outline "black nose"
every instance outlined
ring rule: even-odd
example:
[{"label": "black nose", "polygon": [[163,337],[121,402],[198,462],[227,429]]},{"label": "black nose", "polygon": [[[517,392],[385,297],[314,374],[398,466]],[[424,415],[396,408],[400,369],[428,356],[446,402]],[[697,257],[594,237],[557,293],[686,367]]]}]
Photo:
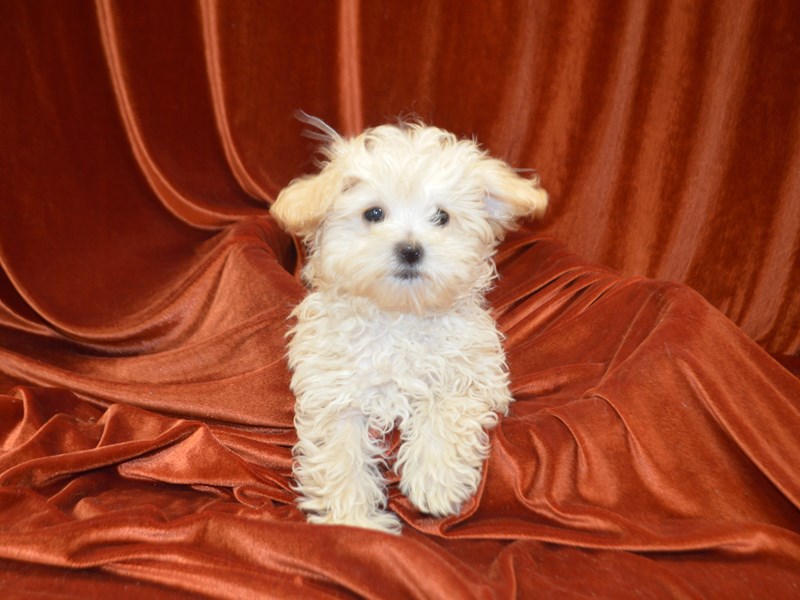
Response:
[{"label": "black nose", "polygon": [[401,261],[407,265],[413,265],[419,262],[422,258],[424,253],[422,248],[416,244],[408,243],[401,243],[396,246],[396,251]]}]

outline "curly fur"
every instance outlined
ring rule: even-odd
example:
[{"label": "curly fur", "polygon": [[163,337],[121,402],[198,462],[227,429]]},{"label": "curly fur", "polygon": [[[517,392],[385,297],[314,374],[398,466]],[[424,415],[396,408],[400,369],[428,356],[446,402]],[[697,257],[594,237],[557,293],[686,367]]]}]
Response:
[{"label": "curly fur", "polygon": [[[485,305],[484,295],[496,274],[492,258],[502,235],[519,217],[543,213],[548,200],[537,179],[522,178],[503,162],[489,157],[476,143],[419,123],[404,123],[397,126],[383,125],[346,140],[322,124],[327,136],[321,173],[293,181],[279,196],[271,212],[285,229],[304,238],[309,254],[303,274],[311,292],[295,310],[288,357],[296,403],[295,475],[300,506],[312,522],[346,524],[398,532],[400,520],[388,510],[383,472],[386,434],[399,427],[401,443],[395,467],[400,476],[400,489],[419,510],[437,516],[456,514],[477,489],[490,444],[487,432],[512,401],[501,338]],[[382,212],[380,221],[368,220],[365,213],[376,207]],[[403,256],[402,249],[412,247],[416,253],[412,259]]]}]

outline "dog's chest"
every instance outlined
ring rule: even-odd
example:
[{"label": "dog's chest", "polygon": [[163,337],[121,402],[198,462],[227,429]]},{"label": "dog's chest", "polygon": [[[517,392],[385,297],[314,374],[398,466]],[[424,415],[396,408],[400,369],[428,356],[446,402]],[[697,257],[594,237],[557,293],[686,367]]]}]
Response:
[{"label": "dog's chest", "polygon": [[437,319],[426,319],[404,314],[401,318],[395,316],[366,323],[348,340],[342,341],[349,346],[344,359],[353,371],[352,389],[357,389],[360,397],[360,409],[372,417],[373,421],[384,422],[388,426],[395,421],[402,421],[407,418],[415,402],[432,400],[444,394],[456,374],[453,361],[460,352],[458,345],[458,336],[454,336],[450,322]]},{"label": "dog's chest", "polygon": [[445,399],[479,395],[490,405],[505,405],[508,401],[504,356],[494,322],[481,306],[465,307],[460,311],[431,317],[363,310],[359,305],[312,294],[295,311],[297,322],[289,348],[290,365],[293,370],[292,389],[305,406],[351,408],[369,415],[373,424],[379,428],[390,429],[396,421],[403,421],[415,410],[434,405]]},{"label": "dog's chest", "polygon": [[360,310],[351,304],[337,304],[313,294],[296,311],[298,321],[290,347],[290,358],[299,380],[312,377],[328,379],[330,385],[360,398],[362,404],[382,404],[375,409],[385,412],[405,412],[409,402],[441,394],[467,376],[469,358],[477,352],[497,353],[500,348],[491,320],[480,318],[482,314],[451,314],[433,317]]},{"label": "dog's chest", "polygon": [[434,319],[421,319],[406,314],[401,317],[389,317],[363,323],[341,342],[346,348],[343,358],[353,369],[355,378],[371,385],[384,386],[393,383],[407,393],[414,393],[417,386],[427,387],[441,380],[447,367],[444,355],[458,353],[453,335],[447,336],[448,327]]}]

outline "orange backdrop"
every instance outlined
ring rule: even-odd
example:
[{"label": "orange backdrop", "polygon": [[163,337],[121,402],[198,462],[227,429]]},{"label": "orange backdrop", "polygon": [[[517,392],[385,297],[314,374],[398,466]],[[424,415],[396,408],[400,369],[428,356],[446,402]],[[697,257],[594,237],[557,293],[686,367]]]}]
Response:
[{"label": "orange backdrop", "polygon": [[[800,587],[800,381],[770,356],[796,368],[800,336],[800,5],[790,0],[670,1],[539,0],[488,3],[228,0],[6,0],[0,4],[0,503],[0,590],[96,596],[340,597],[613,596],[740,597],[750,591],[788,598]],[[419,514],[391,487],[391,506],[407,522],[403,537],[308,525],[294,506],[291,486],[292,402],[283,355],[287,313],[302,295],[294,242],[272,222],[267,205],[291,178],[313,169],[313,147],[292,115],[297,108],[320,117],[345,134],[410,113],[464,136],[474,135],[494,154],[521,168],[536,168],[552,198],[547,218],[512,235],[497,256],[502,279],[490,297],[507,342],[516,404],[495,432],[482,490],[461,516],[438,521]]]}]

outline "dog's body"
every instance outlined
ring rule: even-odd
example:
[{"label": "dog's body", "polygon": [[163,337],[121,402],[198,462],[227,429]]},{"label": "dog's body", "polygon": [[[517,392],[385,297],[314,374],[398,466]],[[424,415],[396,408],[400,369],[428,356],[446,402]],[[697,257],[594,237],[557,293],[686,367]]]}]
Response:
[{"label": "dog's body", "polygon": [[271,210],[280,224],[305,240],[309,257],[303,275],[312,290],[292,314],[297,320],[289,347],[298,439],[294,452],[299,504],[313,522],[348,524],[397,532],[399,519],[387,510],[383,474],[385,435],[397,426],[401,433],[396,465],[402,491],[419,510],[437,516],[456,514],[477,489],[489,447],[487,432],[512,401],[500,336],[483,298],[495,274],[492,256],[503,233],[520,216],[542,213],[547,199],[537,180],[522,179],[505,164],[489,157],[473,142],[459,140],[447,132],[418,124],[378,127],[348,140],[318,124],[328,135],[327,162],[319,175],[298,179],[283,191]]}]

